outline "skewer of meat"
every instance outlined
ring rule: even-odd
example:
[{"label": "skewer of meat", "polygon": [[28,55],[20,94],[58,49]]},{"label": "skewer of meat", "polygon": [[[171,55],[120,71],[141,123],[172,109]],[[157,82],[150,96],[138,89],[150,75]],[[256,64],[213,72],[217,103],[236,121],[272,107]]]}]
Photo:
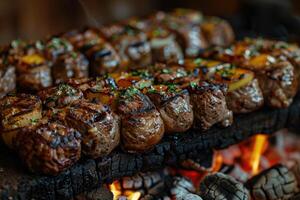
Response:
[{"label": "skewer of meat", "polygon": [[165,131],[167,133],[183,132],[187,130],[192,126],[193,122],[193,112],[188,91],[186,89],[182,89],[178,86],[173,84],[173,85],[154,84],[153,82],[154,80],[149,71],[145,70],[140,70],[129,73],[125,73],[121,74],[117,79],[116,77],[118,88],[126,88],[134,86],[139,89],[150,98],[156,108],[160,113],[162,119],[164,123]]},{"label": "skewer of meat", "polygon": [[292,103],[293,99],[297,92],[298,86],[298,81],[296,75],[295,67],[284,57],[277,57],[267,53],[260,53],[258,49],[253,46],[249,46],[244,43],[237,43],[228,48],[216,48],[203,54],[204,57],[214,58],[221,61],[226,62],[232,63],[238,66],[243,68],[248,69],[254,72],[258,80],[263,93],[266,104],[271,107],[276,108],[283,108],[287,107]]},{"label": "skewer of meat", "polygon": [[199,59],[186,59],[184,66],[193,76],[199,77],[203,79],[226,84],[228,85],[228,92],[226,96],[227,106],[235,113],[247,113],[252,112],[260,108],[264,105],[264,100],[262,92],[259,86],[258,81],[255,77],[254,73],[249,70],[238,68],[235,66],[227,63],[223,63],[216,61],[198,58]]},{"label": "skewer of meat", "polygon": [[190,75],[188,73],[183,67],[176,65],[168,66],[167,68],[163,65],[158,65],[161,71],[157,70],[155,77],[156,81],[160,83],[172,83],[180,85],[180,87],[184,89],[188,89],[190,95],[191,103],[193,107],[194,117],[194,126],[203,130],[207,130],[212,126],[216,124],[220,124],[226,127],[231,125],[233,120],[233,116],[232,112],[228,109],[226,101],[226,94],[228,89],[226,84],[215,83],[201,80]]}]

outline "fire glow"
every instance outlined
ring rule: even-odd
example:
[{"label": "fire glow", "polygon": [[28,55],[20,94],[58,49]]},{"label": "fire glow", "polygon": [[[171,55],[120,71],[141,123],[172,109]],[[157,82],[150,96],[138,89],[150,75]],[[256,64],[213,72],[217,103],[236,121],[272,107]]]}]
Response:
[{"label": "fire glow", "polygon": [[[174,176],[180,176],[188,178],[193,184],[195,188],[199,188],[199,186],[204,177],[215,172],[221,172],[229,174],[241,182],[245,182],[262,171],[271,167],[279,163],[290,165],[288,164],[297,154],[300,158],[299,153],[300,149],[298,145],[297,145],[300,141],[299,137],[295,138],[290,135],[287,136],[285,131],[283,131],[274,134],[274,138],[272,135],[258,134],[238,144],[228,147],[227,149],[215,151],[212,166],[208,169],[191,170],[186,168],[168,168],[169,175]],[[137,200],[144,196],[144,192],[131,190],[122,191],[121,185],[119,181],[114,181],[109,187],[114,196],[114,200]],[[271,137],[276,140],[276,144],[270,142]],[[232,169],[227,172],[223,172],[226,167]]]}]

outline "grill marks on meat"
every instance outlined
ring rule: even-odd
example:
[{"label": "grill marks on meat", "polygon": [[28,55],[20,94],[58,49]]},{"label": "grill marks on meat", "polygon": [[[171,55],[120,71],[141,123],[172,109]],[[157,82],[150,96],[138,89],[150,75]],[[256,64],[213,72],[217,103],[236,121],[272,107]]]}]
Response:
[{"label": "grill marks on meat", "polygon": [[82,54],[73,52],[72,53],[64,54],[59,56],[55,62],[52,67],[52,75],[54,79],[55,84],[58,84],[66,81],[67,79],[72,78],[83,78],[88,77],[89,70],[88,67],[88,62],[84,56]]},{"label": "grill marks on meat", "polygon": [[45,107],[50,108],[56,107],[60,108],[70,104],[75,101],[79,99],[83,98],[83,94],[80,90],[73,87],[67,84],[60,84],[60,85],[40,91],[38,94],[40,97]]},{"label": "grill marks on meat", "polygon": [[42,103],[38,97],[31,95],[24,94],[20,94],[16,96],[7,96],[0,100],[0,108],[1,130],[1,137],[5,144],[11,148],[15,148],[15,139],[19,137],[19,135],[22,131],[21,129],[25,127],[30,126],[37,123],[42,117]]},{"label": "grill marks on meat", "polygon": [[138,90],[134,88],[130,88],[123,91],[120,96],[117,109],[119,114],[120,114],[122,126],[121,133],[122,131],[122,144],[125,149],[130,152],[143,152],[151,149],[156,144],[160,141],[163,136],[164,132],[164,125],[159,113],[155,108],[149,98]]},{"label": "grill marks on meat", "polygon": [[81,153],[80,134],[76,131],[63,125],[58,122],[48,122],[48,119],[47,119],[39,125],[35,126],[28,127],[22,130],[22,134],[17,138],[16,143],[19,143],[17,150],[19,154],[22,159],[26,164],[31,171],[46,174],[56,175],[73,165],[73,164],[79,160]]},{"label": "grill marks on meat", "polygon": [[288,62],[282,62],[273,65],[266,73],[262,74],[257,73],[257,77],[260,85],[262,89],[266,103],[270,106],[276,108],[285,108],[289,106],[292,102],[293,98],[296,94],[298,89],[298,82],[296,78],[294,67]]},{"label": "grill marks on meat", "polygon": [[108,155],[115,147],[119,145],[120,139],[120,120],[118,116],[110,110],[108,106],[103,105],[100,103],[95,104],[84,100],[79,100],[72,103],[72,105],[66,108],[66,119],[67,124],[80,132],[82,136],[82,150],[84,154],[90,157],[95,158],[102,156]]},{"label": "grill marks on meat", "polygon": [[202,55],[206,57],[212,57],[221,61],[233,63],[241,67],[254,71],[258,80],[264,95],[266,104],[274,108],[284,108],[290,105],[298,89],[298,80],[297,73],[294,66],[289,61],[282,50],[278,55],[278,49],[267,47],[270,46],[268,40],[261,40],[254,44],[246,39],[243,41],[234,43],[231,47],[222,49],[223,48],[216,48],[212,51],[208,51]]},{"label": "grill marks on meat", "polygon": [[264,98],[257,79],[253,79],[253,80],[243,87],[227,93],[226,98],[227,104],[229,109],[235,113],[249,113],[261,108],[264,104]]},{"label": "grill marks on meat", "polygon": [[190,101],[190,97],[187,90],[183,90],[178,87],[174,86],[175,87],[161,85],[157,85],[148,90],[146,94],[147,94],[156,107],[160,113],[163,120],[166,133],[183,132],[187,130],[192,126],[194,118],[193,114],[193,110]]},{"label": "grill marks on meat", "polygon": [[4,66],[5,65],[1,63],[2,62],[0,58],[0,100],[2,98],[10,92],[14,91],[16,88],[16,72],[15,67],[11,66],[12,65]]},{"label": "grill marks on meat", "polygon": [[149,19],[144,19],[132,18],[125,22],[126,23],[146,33],[148,37],[151,48],[152,59],[152,63],[160,62],[169,63],[177,63],[182,62],[183,58],[183,53],[177,41],[176,40],[176,35],[173,33],[166,27],[154,21]]},{"label": "grill marks on meat", "polygon": [[142,32],[135,28],[128,25],[123,25],[113,24],[115,25],[106,26],[100,29],[102,33],[113,45],[117,49],[122,61],[122,66],[125,67],[129,66],[133,69],[142,68],[147,66],[151,64],[152,59],[151,52],[151,48],[147,38],[147,35],[143,32]]},{"label": "grill marks on meat", "polygon": [[200,128],[205,131],[215,124],[219,123],[223,126],[226,127],[232,124],[233,118],[233,113],[227,108],[226,99],[226,93],[227,89],[226,86],[218,84],[214,84],[206,82],[195,82],[189,87],[191,102],[193,106],[195,126]]}]

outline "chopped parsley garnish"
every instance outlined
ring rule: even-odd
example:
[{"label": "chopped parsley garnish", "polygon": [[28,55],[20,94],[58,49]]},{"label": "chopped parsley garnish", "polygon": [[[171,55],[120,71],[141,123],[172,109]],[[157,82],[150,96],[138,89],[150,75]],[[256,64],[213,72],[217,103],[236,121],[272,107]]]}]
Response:
[{"label": "chopped parsley garnish", "polygon": [[204,59],[198,58],[193,61],[195,65],[200,66],[198,65],[202,65],[200,64],[204,61],[202,60]]},{"label": "chopped parsley garnish", "polygon": [[33,119],[30,119],[31,124],[33,124],[33,125],[37,123],[38,121],[39,120],[35,118],[31,118]]},{"label": "chopped parsley garnish", "polygon": [[192,88],[196,88],[198,84],[196,83],[198,82],[191,82],[190,85]]}]

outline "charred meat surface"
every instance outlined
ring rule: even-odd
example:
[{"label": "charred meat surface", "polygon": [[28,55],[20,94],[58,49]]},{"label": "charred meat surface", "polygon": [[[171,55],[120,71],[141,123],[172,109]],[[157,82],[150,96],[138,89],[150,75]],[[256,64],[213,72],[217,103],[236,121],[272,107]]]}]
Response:
[{"label": "charred meat surface", "polygon": [[128,66],[132,69],[143,68],[150,64],[152,60],[151,52],[151,48],[146,34],[131,26],[127,25],[123,25],[113,24],[115,25],[106,26],[100,29],[105,37],[109,40],[118,51],[121,58],[123,68]]},{"label": "charred meat surface", "polygon": [[40,99],[36,96],[25,94],[20,94],[16,96],[13,95],[9,95],[0,100],[0,108],[1,130],[1,137],[5,144],[11,148],[15,148],[15,140],[20,133],[22,128],[36,124],[42,117],[42,103]]},{"label": "charred meat surface", "polygon": [[27,166],[32,172],[41,173],[49,175],[56,175],[63,171],[71,166],[80,159],[81,153],[81,147],[80,134],[76,130],[67,127],[55,121],[54,122],[46,120],[40,124],[36,126],[31,126],[26,128],[22,130],[22,134],[17,138],[17,143],[19,143],[17,150],[21,158]]},{"label": "charred meat surface", "polygon": [[206,17],[200,25],[201,29],[203,32],[205,38],[211,47],[215,45],[219,46],[227,46],[234,42],[235,37],[234,32],[232,28],[228,22],[217,17]]},{"label": "charred meat surface", "polygon": [[147,35],[150,43],[152,56],[152,63],[160,62],[167,63],[181,63],[183,60],[183,53],[181,49],[181,48],[176,40],[176,35],[173,33],[166,27],[159,24],[154,21],[149,19],[145,19],[131,18],[126,23],[140,30],[145,32]]},{"label": "charred meat surface", "polygon": [[207,130],[214,125],[219,123],[223,126],[226,127],[231,125],[233,121],[233,113],[227,108],[226,99],[227,86],[220,84],[209,83],[205,81],[196,81],[191,83],[188,89],[190,93],[191,103],[193,107],[194,113],[194,122],[195,126],[200,128],[203,130]]},{"label": "charred meat surface", "polygon": [[265,99],[265,103],[271,107],[276,108],[285,108],[290,105],[293,99],[297,92],[298,88],[298,82],[296,73],[295,68],[284,56],[282,57],[274,56],[274,54],[268,53],[264,53],[261,49],[256,47],[258,46],[247,45],[247,43],[237,42],[232,45],[231,47],[223,49],[221,48],[216,48],[203,54],[204,56],[209,57],[213,57],[217,59],[235,64],[240,67],[253,71],[258,79],[260,85]]},{"label": "charred meat surface", "polygon": [[156,144],[160,141],[163,136],[164,132],[164,125],[159,112],[155,108],[153,104],[147,96],[141,93],[138,89],[134,88],[129,88],[121,92],[119,99],[118,106],[118,113],[120,114],[122,126],[121,133],[122,131],[122,144],[125,150],[129,152],[144,152],[151,149]]},{"label": "charred meat surface", "polygon": [[59,56],[58,57],[54,63],[52,67],[52,74],[54,81],[55,85],[66,81],[67,79],[72,78],[83,78],[88,77],[89,74],[88,61],[82,54],[76,52],[72,52],[72,53],[63,54]]},{"label": "charred meat surface", "polygon": [[197,77],[201,79],[211,81],[228,85],[228,92],[226,96],[226,100],[229,108],[231,110],[235,113],[248,113],[256,110],[260,108],[264,105],[264,99],[263,94],[259,85],[258,81],[255,77],[255,75],[252,71],[236,67],[236,66],[226,63],[222,63],[217,61],[198,58],[199,59],[186,59],[184,66],[192,75]]},{"label": "charred meat surface", "polygon": [[51,71],[49,63],[43,55],[39,54],[32,54],[30,55],[25,55],[18,59],[18,63],[16,64],[17,78],[17,84],[22,90],[27,91],[38,91],[48,87],[52,85],[52,82]]},{"label": "charred meat surface", "polygon": [[58,107],[58,108],[66,106],[79,99],[83,98],[83,94],[80,90],[73,87],[68,84],[66,84],[62,83],[57,86],[46,89],[39,92],[38,94],[42,101],[44,106],[48,108]]},{"label": "charred meat surface", "polygon": [[14,91],[16,88],[16,72],[15,67],[11,65],[7,65],[6,60],[6,58],[1,59],[0,57],[0,99],[2,98],[10,92]]},{"label": "charred meat surface", "polygon": [[73,45],[67,40],[63,38],[56,37],[52,37],[46,42],[45,47],[45,54],[47,58],[48,59],[53,62],[55,62],[58,57],[59,56],[63,54],[70,53],[74,50]]},{"label": "charred meat surface", "polygon": [[90,157],[95,158],[102,156],[108,155],[115,148],[119,145],[120,139],[120,119],[116,114],[111,111],[109,107],[100,103],[95,104],[84,100],[80,100],[73,102],[70,106],[66,108],[66,120],[67,124],[80,132],[82,136],[82,150],[84,154]]},{"label": "charred meat surface", "polygon": [[208,46],[208,45],[204,37],[199,25],[192,23],[191,24],[190,18],[182,17],[182,18],[177,16],[172,13],[168,14],[160,12],[159,12],[152,16],[152,20],[156,20],[156,22],[165,26],[169,28],[176,36],[176,40],[179,44],[183,50],[186,57],[194,57],[198,56],[201,51]]},{"label": "charred meat surface", "polygon": [[190,99],[189,94],[187,90],[181,89],[175,85],[155,85],[147,89],[146,93],[151,100],[154,104],[160,113],[163,120],[166,133],[183,132],[187,130],[192,126],[193,122],[193,111],[192,107],[190,103]]}]

